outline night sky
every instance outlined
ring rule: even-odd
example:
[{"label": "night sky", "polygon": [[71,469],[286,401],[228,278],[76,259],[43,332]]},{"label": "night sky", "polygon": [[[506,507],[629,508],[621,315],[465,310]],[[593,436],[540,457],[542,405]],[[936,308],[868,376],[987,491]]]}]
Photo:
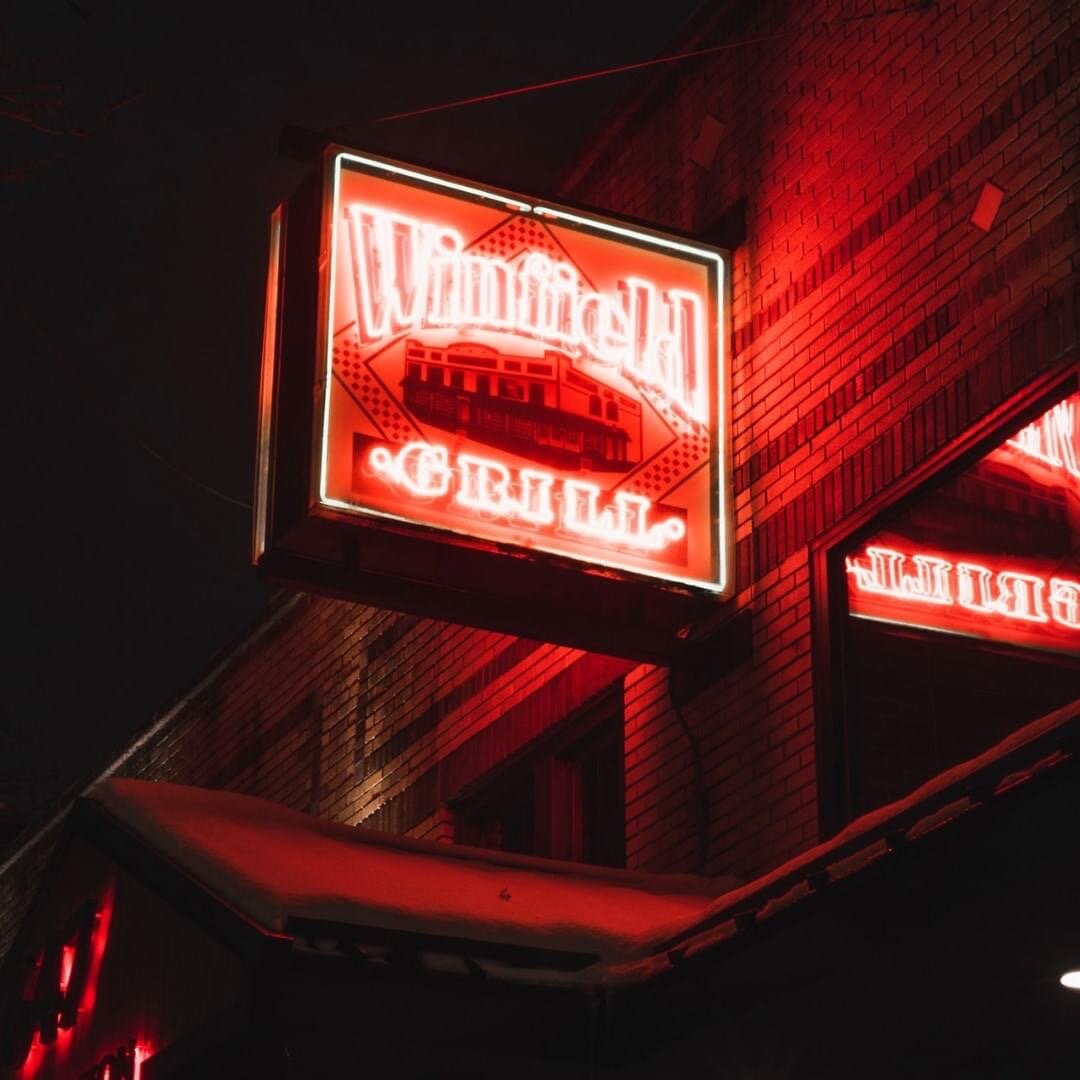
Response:
[{"label": "night sky", "polygon": [[622,75],[413,119],[376,122],[389,113],[649,58],[660,53],[699,0],[675,0],[662,5],[469,3],[300,4],[285,18],[253,5],[150,4],[112,0],[17,0],[0,8],[0,315],[4,415],[6,640],[0,719],[0,798],[30,815],[71,785],[86,780],[252,623],[272,595],[250,566],[250,514],[256,394],[269,213],[299,183],[307,167],[277,152],[285,125],[332,131],[344,142],[529,192],[544,193],[637,76]]}]

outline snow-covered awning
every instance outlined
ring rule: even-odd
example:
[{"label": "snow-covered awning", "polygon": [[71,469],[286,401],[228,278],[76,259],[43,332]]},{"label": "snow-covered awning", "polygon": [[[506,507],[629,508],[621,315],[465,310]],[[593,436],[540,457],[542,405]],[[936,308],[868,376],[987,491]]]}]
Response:
[{"label": "snow-covered awning", "polygon": [[577,968],[596,962],[625,962],[648,955],[657,944],[693,926],[721,893],[740,884],[736,879],[640,874],[405,838],[325,821],[254,797],[158,782],[112,779],[98,784],[87,797],[110,817],[213,894],[270,933],[295,933],[298,924],[372,928],[481,946],[477,953],[490,955],[494,944],[550,955],[578,956]]}]

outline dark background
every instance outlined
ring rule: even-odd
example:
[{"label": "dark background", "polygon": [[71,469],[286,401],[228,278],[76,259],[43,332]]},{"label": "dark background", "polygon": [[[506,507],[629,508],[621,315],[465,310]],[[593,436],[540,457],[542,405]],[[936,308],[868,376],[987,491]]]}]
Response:
[{"label": "dark background", "polygon": [[389,113],[641,60],[661,53],[699,0],[677,0],[660,5],[467,3],[298,4],[283,17],[266,5],[137,3],[133,0],[21,0],[0,7],[0,327],[3,391],[5,669],[0,714],[0,798],[30,817],[96,770],[258,616],[271,594],[250,567],[250,515],[257,373],[270,210],[299,183],[307,167],[278,153],[279,136],[286,124],[333,131],[344,141],[528,192],[546,193],[597,125],[641,74],[624,74],[426,116],[378,123]]}]

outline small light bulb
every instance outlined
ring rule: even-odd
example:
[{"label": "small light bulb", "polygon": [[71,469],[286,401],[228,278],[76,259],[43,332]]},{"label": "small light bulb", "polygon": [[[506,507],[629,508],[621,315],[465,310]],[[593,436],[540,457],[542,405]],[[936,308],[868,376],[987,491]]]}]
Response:
[{"label": "small light bulb", "polygon": [[1068,971],[1061,975],[1060,980],[1061,985],[1072,990],[1080,990],[1080,970]]}]

